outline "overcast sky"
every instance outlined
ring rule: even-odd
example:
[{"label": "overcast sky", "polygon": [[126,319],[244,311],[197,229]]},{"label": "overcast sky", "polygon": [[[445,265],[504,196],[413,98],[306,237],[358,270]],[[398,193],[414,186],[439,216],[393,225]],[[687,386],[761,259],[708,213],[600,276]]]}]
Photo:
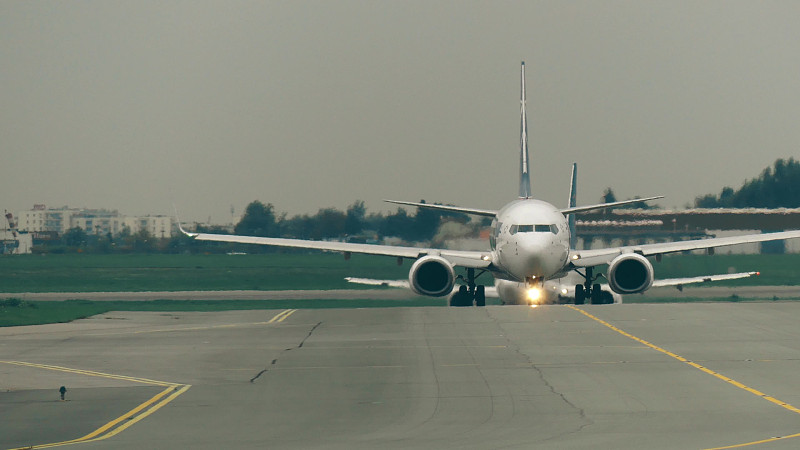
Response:
[{"label": "overcast sky", "polygon": [[661,206],[685,206],[698,195],[740,185],[779,158],[800,157],[800,2],[726,1],[603,2],[331,1],[3,1],[0,11],[0,208],[17,212],[38,204],[117,209],[126,214],[171,214],[173,198],[185,219],[225,223],[256,198],[290,214],[313,213],[323,207],[343,208],[361,198],[371,211],[395,209],[381,198],[436,201],[480,208],[499,208],[518,193],[519,62],[526,60],[533,193],[540,198],[566,207],[571,162],[579,163],[579,204],[598,202],[604,188],[610,185],[619,197],[667,195]]}]

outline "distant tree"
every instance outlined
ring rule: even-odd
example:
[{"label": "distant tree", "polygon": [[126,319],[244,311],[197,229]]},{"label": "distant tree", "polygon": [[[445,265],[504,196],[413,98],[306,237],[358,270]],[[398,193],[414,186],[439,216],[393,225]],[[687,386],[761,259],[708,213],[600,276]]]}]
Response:
[{"label": "distant tree", "polygon": [[273,204],[265,204],[259,201],[254,201],[247,205],[245,212],[241,220],[235,227],[235,234],[244,235],[268,237],[275,237],[279,235],[279,228],[277,223]]},{"label": "distant tree", "polygon": [[363,201],[357,200],[347,208],[346,214],[345,229],[346,234],[351,235],[355,235],[362,232],[364,228],[366,212],[366,209]]},{"label": "distant tree", "polygon": [[390,236],[399,237],[406,240],[414,240],[414,235],[413,231],[414,225],[414,218],[408,215],[404,208],[398,208],[395,213],[387,215],[381,224],[378,232],[383,236]]},{"label": "distant tree", "polygon": [[68,230],[63,234],[62,239],[63,244],[70,247],[80,247],[85,245],[87,241],[87,235],[84,230],[78,227],[73,227]]},{"label": "distant tree", "polygon": [[[436,210],[427,208],[418,208],[414,220],[413,228],[409,231],[413,236],[410,240],[419,241],[429,240],[433,238],[436,233],[442,218],[442,213]],[[425,200],[420,200],[420,203],[425,203]]]},{"label": "distant tree", "polygon": [[148,253],[153,251],[156,247],[156,238],[149,233],[146,229],[142,229],[135,233],[130,237],[130,247],[132,251],[137,253],[141,252]]},{"label": "distant tree", "polygon": [[315,220],[311,217],[307,215],[296,215],[289,219],[284,219],[281,224],[282,237],[286,237],[300,239],[310,239],[315,227]]},{"label": "distant tree", "polygon": [[616,197],[613,191],[610,187],[607,187],[604,191],[601,199],[601,203],[612,203],[617,201]]},{"label": "distant tree", "polygon": [[724,187],[718,197],[712,194],[700,196],[695,199],[695,206],[702,208],[745,208],[749,207],[772,208],[786,207],[791,208],[800,207],[800,163],[793,158],[787,160],[777,159],[773,166],[763,170],[759,177],[746,181],[739,190],[734,191],[731,187]]},{"label": "distant tree", "polygon": [[372,213],[368,214],[364,220],[364,230],[379,231],[382,227],[382,225],[385,220],[384,214],[380,213]]},{"label": "distant tree", "polygon": [[725,186],[722,190],[720,194],[719,199],[718,201],[722,204],[732,204],[733,198],[735,194],[734,190],[730,187]]},{"label": "distant tree", "polygon": [[96,236],[94,242],[91,246],[90,251],[94,253],[104,254],[111,253],[114,249],[113,245],[114,241],[111,233],[109,231],[104,235]]},{"label": "distant tree", "polygon": [[132,233],[130,227],[127,225],[123,225],[120,231],[121,232],[118,232],[116,237],[119,239],[123,240],[131,236]]},{"label": "distant tree", "polygon": [[333,208],[320,209],[314,219],[315,224],[312,233],[312,239],[321,239],[341,237],[345,236],[346,214]]}]

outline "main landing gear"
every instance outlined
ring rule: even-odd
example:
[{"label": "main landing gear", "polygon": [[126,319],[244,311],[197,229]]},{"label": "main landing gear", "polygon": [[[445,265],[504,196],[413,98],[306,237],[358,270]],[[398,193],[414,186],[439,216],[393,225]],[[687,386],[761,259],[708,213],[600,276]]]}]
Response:
[{"label": "main landing gear", "polygon": [[587,267],[585,270],[585,274],[582,274],[576,270],[585,280],[584,284],[579,284],[575,286],[575,305],[583,305],[588,298],[591,304],[609,304],[613,303],[613,298],[610,293],[601,290],[600,284],[594,282],[604,275],[598,274],[596,277],[593,273],[593,267]]},{"label": "main landing gear", "polygon": [[[450,299],[450,306],[458,307],[469,306],[476,306],[481,307],[485,306],[485,287],[482,285],[475,285],[475,269],[471,268],[468,268],[466,281],[468,285],[461,285],[456,293],[453,294]],[[460,279],[464,279],[461,275]]]}]

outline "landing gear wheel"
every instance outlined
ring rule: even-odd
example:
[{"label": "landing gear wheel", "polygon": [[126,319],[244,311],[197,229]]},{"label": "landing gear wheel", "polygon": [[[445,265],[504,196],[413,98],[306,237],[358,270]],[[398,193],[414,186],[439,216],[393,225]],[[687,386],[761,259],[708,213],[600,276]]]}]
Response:
[{"label": "landing gear wheel", "polygon": [[450,306],[457,307],[472,306],[472,298],[468,292],[467,286],[460,285],[457,293],[453,294],[450,300]]},{"label": "landing gear wheel", "polygon": [[591,304],[603,304],[603,297],[602,295],[603,293],[601,289],[599,284],[595,284],[592,286],[591,293]]},{"label": "landing gear wheel", "polygon": [[482,285],[478,285],[477,287],[476,285],[475,298],[475,305],[479,307],[483,307],[486,305],[485,298],[485,287]]},{"label": "landing gear wheel", "polygon": [[584,286],[580,284],[579,284],[575,286],[575,305],[582,305],[585,303],[586,295],[584,288]]}]

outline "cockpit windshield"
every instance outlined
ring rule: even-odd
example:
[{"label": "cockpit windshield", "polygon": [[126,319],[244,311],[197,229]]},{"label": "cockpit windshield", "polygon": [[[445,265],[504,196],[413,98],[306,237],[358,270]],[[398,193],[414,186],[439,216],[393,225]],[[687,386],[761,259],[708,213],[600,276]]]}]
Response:
[{"label": "cockpit windshield", "polygon": [[554,234],[558,234],[558,227],[554,224],[547,225],[541,224],[533,224],[531,225],[512,225],[510,229],[510,234],[534,232],[540,233],[549,232]]}]

